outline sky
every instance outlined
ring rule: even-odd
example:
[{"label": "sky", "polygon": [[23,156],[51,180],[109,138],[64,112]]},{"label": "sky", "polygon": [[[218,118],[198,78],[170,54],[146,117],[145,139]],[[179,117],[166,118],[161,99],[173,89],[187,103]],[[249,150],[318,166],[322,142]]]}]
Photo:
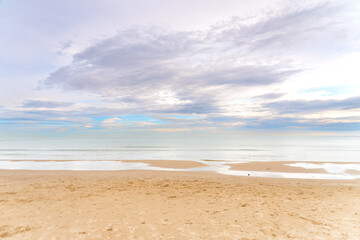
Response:
[{"label": "sky", "polygon": [[100,134],[108,132],[163,133],[203,132],[252,133],[287,133],[360,135],[360,2],[356,0],[313,0],[309,1],[269,0],[171,0],[105,0],[101,1],[89,0],[32,0],[0,0],[0,135],[11,136],[27,133],[52,135],[85,133]]}]

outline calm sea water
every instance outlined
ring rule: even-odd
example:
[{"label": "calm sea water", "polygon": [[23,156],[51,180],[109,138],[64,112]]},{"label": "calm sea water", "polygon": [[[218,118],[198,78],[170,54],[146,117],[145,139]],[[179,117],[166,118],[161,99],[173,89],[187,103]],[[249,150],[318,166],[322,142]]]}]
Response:
[{"label": "calm sea water", "polygon": [[[360,143],[359,138],[351,137],[244,137],[175,138],[163,137],[161,138],[135,138],[83,139],[77,138],[55,139],[0,139],[0,169],[56,170],[130,170],[134,169],[141,170],[176,170],[153,167],[143,163],[127,163],[116,160],[191,160],[206,163],[208,167],[190,169],[186,171],[212,171],[224,174],[247,176],[249,172],[234,171],[226,164],[236,162],[263,161],[289,161],[298,166],[306,168],[324,168],[329,174],[283,173],[251,172],[251,176],[270,177],[303,178],[328,179],[351,179],[360,178],[360,174],[349,173],[348,169],[360,171]],[[30,160],[77,160],[75,161],[32,161]],[[299,161],[318,162],[323,162],[323,164],[315,163],[299,163]],[[339,164],[345,162],[351,162],[351,164]],[[204,161],[206,160],[222,160],[220,161]]]},{"label": "calm sea water", "polygon": [[123,138],[113,139],[77,139],[73,138],[61,139],[0,139],[0,159],[5,160],[98,160],[153,159],[176,160],[202,160],[206,159],[217,160],[227,160],[239,162],[250,161],[303,161],[348,162],[360,162],[360,138],[352,137],[236,137],[193,138]]}]

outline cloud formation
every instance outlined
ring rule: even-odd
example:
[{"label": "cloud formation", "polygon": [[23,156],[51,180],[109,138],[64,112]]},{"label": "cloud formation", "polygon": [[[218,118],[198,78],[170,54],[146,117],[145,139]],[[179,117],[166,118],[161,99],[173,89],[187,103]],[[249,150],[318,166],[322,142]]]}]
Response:
[{"label": "cloud formation", "polygon": [[356,97],[353,97],[341,100],[335,100],[331,99],[327,100],[304,100],[282,101],[278,101],[265,104],[265,107],[268,107],[281,114],[286,113],[308,113],[319,112],[327,110],[341,110],[360,109],[360,96]]},{"label": "cloud formation", "polygon": [[67,107],[73,105],[73,103],[67,102],[46,101],[37,100],[28,100],[24,102],[22,106],[24,108],[52,108]]},{"label": "cloud formation", "polygon": [[[360,94],[326,99],[316,96],[309,99],[298,94],[299,87],[289,84],[292,79],[306,72],[314,66],[325,59],[351,53],[357,49],[355,39],[360,37],[357,23],[359,19],[352,10],[353,1],[313,1],[299,3],[287,2],[282,9],[263,11],[261,15],[245,16],[236,16],[201,30],[184,31],[152,26],[130,26],[119,31],[111,37],[106,37],[73,54],[71,63],[51,72],[47,77],[38,84],[42,92],[51,89],[60,89],[65,92],[85,93],[92,97],[92,101],[84,101],[79,104],[70,100],[50,99],[46,101],[28,100],[16,109],[9,110],[7,116],[0,119],[16,119],[43,122],[60,121],[64,123],[72,122],[89,129],[98,127],[113,129],[121,128],[164,129],[168,131],[181,131],[177,129],[230,128],[234,129],[249,128],[307,127],[311,128],[324,124],[339,124],[356,123],[360,120],[355,117],[359,110]],[[165,122],[155,123],[144,121],[121,122],[122,116],[131,114],[152,116]],[[62,42],[60,52],[64,52],[76,45],[76,41],[70,39]],[[175,115],[188,116],[201,116],[197,118],[176,118]],[[101,121],[93,120],[97,117],[105,117]]]},{"label": "cloud formation", "polygon": [[[346,6],[329,2],[307,6],[298,6],[291,9],[270,13],[259,19],[254,17],[246,19],[236,17],[231,20],[212,27],[208,31],[187,32],[171,31],[159,28],[137,28],[121,31],[113,37],[103,40],[75,55],[72,63],[52,73],[42,84],[49,87],[60,87],[66,90],[79,90],[92,92],[122,104],[124,108],[134,112],[163,113],[220,113],[229,105],[229,101],[237,100],[245,89],[256,87],[260,89],[270,85],[284,82],[288,77],[304,69],[293,62],[304,60],[295,55],[300,51],[321,51],[314,48],[329,38],[337,38],[330,44],[341,45],[347,41],[336,37],[340,34],[344,34],[347,30],[344,22],[338,20]],[[227,99],[222,98],[225,94]],[[237,90],[238,94],[233,93]]]}]

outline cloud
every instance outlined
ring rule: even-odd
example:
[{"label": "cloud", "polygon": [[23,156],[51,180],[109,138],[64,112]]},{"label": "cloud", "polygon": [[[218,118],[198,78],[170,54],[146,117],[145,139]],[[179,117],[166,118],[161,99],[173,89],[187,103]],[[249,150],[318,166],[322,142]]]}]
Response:
[{"label": "cloud", "polygon": [[249,129],[260,129],[281,130],[283,131],[293,129],[293,130],[310,131],[358,131],[360,124],[360,118],[350,119],[352,118],[341,118],[336,121],[332,121],[328,119],[315,119],[307,120],[303,118],[295,118],[279,117],[272,119],[266,119],[262,120],[256,119],[252,122],[248,122],[245,127]]},{"label": "cloud", "polygon": [[[128,109],[140,109],[146,112],[159,112],[202,113],[212,111],[220,111],[221,105],[218,94],[236,88],[256,87],[266,86],[285,81],[287,77],[301,70],[280,61],[274,62],[266,56],[259,56],[246,49],[254,43],[250,41],[243,45],[233,41],[233,37],[228,36],[229,32],[224,30],[220,31],[211,30],[200,32],[179,32],[156,28],[138,28],[119,32],[116,36],[102,41],[75,55],[72,64],[59,69],[51,74],[42,84],[43,87],[60,87],[66,90],[79,90],[92,92],[123,103]],[[238,29],[236,24],[232,21],[227,24],[235,31],[250,38],[253,33],[247,29]],[[163,101],[164,97],[160,94],[165,92],[172,96],[172,100]],[[153,103],[159,104],[155,109]],[[255,24],[252,28],[259,28]]]},{"label": "cloud", "polygon": [[302,100],[282,101],[278,101],[265,104],[264,106],[273,110],[281,114],[294,113],[304,113],[319,112],[327,110],[343,110],[356,109],[360,109],[360,96],[358,97],[353,97],[341,100]]},{"label": "cloud", "polygon": [[[264,95],[258,99],[269,99],[281,96],[270,92],[266,93],[267,87],[284,82],[291,76],[304,69],[292,63],[305,60],[297,54],[302,51],[317,51],[314,47],[328,38],[336,37],[341,33],[347,31],[343,14],[345,5],[333,1],[319,4],[300,5],[284,10],[266,13],[262,18],[235,18],[217,25],[205,31],[173,31],[161,28],[149,27],[130,28],[119,32],[113,37],[100,41],[74,56],[72,63],[50,74],[48,78],[41,82],[42,87],[60,87],[66,90],[79,90],[97,94],[111,101],[121,104],[124,110],[134,113],[140,112],[145,113],[223,113],[231,101],[238,99],[241,92],[248,91],[252,88],[264,89]],[[333,44],[341,45],[347,40],[337,39]]]},{"label": "cloud", "polygon": [[75,103],[67,102],[62,102],[50,101],[32,100],[26,100],[21,107],[26,108],[54,108],[67,107],[72,105]]},{"label": "cloud", "polygon": [[124,124],[122,123],[120,118],[116,117],[112,118],[109,118],[102,121],[102,125],[107,128],[121,128]]},{"label": "cloud", "polygon": [[[352,4],[338,1],[315,2],[306,5],[296,4],[292,6],[287,6],[286,10],[275,11],[267,14],[269,15],[253,24],[246,26],[238,22],[238,18],[234,18],[233,22],[236,27],[226,29],[223,34],[228,38],[233,39],[234,44],[245,44],[250,50],[263,53],[268,51],[272,52],[275,47],[279,53],[292,54],[299,51],[310,50],[320,52],[324,50],[328,53],[331,48],[338,47],[347,42],[346,37],[346,32],[353,26],[348,23],[351,21],[347,15]],[[329,36],[333,41],[328,41]]]},{"label": "cloud", "polygon": [[[293,100],[290,92],[296,90],[282,88],[291,78],[305,71],[320,59],[354,50],[353,42],[354,36],[360,36],[349,11],[350,1],[346,4],[341,1],[315,1],[303,3],[292,3],[279,10],[263,11],[260,16],[235,17],[200,31],[182,31],[146,26],[129,27],[118,32],[114,35],[97,41],[74,55],[71,63],[51,72],[47,78],[40,82],[40,89],[45,91],[52,88],[76,94],[80,92],[92,97],[96,105],[85,101],[83,105],[66,102],[31,100],[26,101],[15,110],[2,110],[8,113],[0,119],[11,119],[15,122],[28,121],[43,123],[69,123],[86,128],[107,128],[128,129],[132,128],[151,129],[164,129],[164,131],[182,131],[179,129],[228,128],[237,129],[250,127],[265,128],[272,126],[297,127],[308,124],[310,120],[300,114],[340,109],[345,110],[358,108],[359,97],[340,99],[307,101],[303,99]],[[152,116],[169,122],[166,127],[146,121],[122,122],[122,115],[133,114]],[[76,40],[67,37],[68,41],[62,41],[61,52],[71,55],[76,49]],[[168,115],[201,115],[201,118],[187,119],[173,119]],[[92,117],[108,117],[100,122],[88,122]],[[324,118],[320,116],[311,120],[313,124],[320,123]]]},{"label": "cloud", "polygon": [[271,100],[279,98],[287,94],[285,93],[268,93],[266,94],[265,94],[257,96],[255,97],[262,99],[271,99]]}]

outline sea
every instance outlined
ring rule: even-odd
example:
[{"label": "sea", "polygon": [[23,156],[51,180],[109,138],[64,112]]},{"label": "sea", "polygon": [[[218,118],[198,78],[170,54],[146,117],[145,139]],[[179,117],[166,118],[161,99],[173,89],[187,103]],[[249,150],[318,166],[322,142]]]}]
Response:
[{"label": "sea", "polygon": [[[281,161],[292,162],[297,166],[305,168],[324,168],[330,174],[273,173],[251,172],[251,176],[272,177],[330,179],[351,179],[360,178],[360,174],[355,173],[360,170],[360,137],[348,136],[343,137],[333,136],[248,136],[232,137],[131,137],[91,138],[79,137],[57,138],[44,137],[40,138],[0,138],[0,169],[37,170],[161,170],[171,171],[176,169],[167,169],[152,167],[148,164],[142,163],[126,163],[118,160],[191,160],[206,163],[209,167],[189,169],[185,171],[212,171],[224,174],[247,176],[250,172],[234,171],[229,169],[228,163]],[[356,170],[350,175],[347,170]]]}]

